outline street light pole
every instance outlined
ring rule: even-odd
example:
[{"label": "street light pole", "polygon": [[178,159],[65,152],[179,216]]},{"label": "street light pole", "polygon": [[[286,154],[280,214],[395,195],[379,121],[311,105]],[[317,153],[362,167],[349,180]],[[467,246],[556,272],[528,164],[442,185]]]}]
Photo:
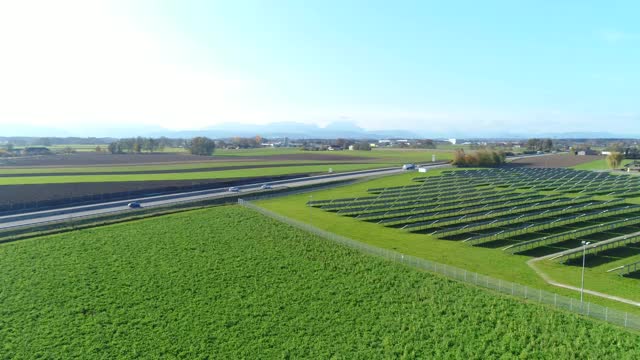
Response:
[{"label": "street light pole", "polygon": [[581,304],[583,303],[584,285],[584,277],[585,267],[586,249],[587,245],[591,244],[589,243],[591,242],[582,241],[583,249],[583,262],[582,267],[581,286],[581,291],[580,300]]}]

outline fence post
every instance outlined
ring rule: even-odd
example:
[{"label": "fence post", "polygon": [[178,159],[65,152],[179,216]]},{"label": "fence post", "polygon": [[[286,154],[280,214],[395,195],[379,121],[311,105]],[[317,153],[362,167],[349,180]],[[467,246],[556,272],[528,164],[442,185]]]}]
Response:
[{"label": "fence post", "polygon": [[557,294],[554,294],[554,307],[557,307]]},{"label": "fence post", "polygon": [[627,327],[627,324],[628,314],[629,313],[625,312],[625,317],[624,326]]}]

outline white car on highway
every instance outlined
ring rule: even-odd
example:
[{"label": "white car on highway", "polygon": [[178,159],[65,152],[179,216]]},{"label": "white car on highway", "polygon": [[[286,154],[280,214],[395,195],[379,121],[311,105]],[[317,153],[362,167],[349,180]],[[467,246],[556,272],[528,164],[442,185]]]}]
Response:
[{"label": "white car on highway", "polygon": [[268,184],[264,184],[259,188],[263,190],[271,189],[273,188],[272,185]]},{"label": "white car on highway", "polygon": [[230,192],[239,192],[240,190],[240,188],[238,187],[231,187],[227,190]]}]

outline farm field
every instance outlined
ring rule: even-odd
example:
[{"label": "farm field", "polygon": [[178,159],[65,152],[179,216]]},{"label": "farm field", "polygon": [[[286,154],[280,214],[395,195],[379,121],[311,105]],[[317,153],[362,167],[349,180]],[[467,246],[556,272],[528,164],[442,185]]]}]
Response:
[{"label": "farm field", "polygon": [[0,294],[0,358],[162,358],[460,358],[479,359],[504,357],[535,358],[601,358],[630,359],[640,356],[637,334],[602,323],[469,286],[350,250],[274,221],[246,209],[228,206],[189,212],[0,245],[0,280],[3,290]]},{"label": "farm field", "polygon": [[331,161],[331,162],[315,160],[299,161],[237,161],[217,162],[191,163],[156,165],[105,166],[85,167],[42,167],[20,168],[8,168],[0,169],[0,177],[50,176],[105,175],[178,173],[212,171],[274,167],[280,167],[308,165],[325,165],[330,166],[338,164],[353,164],[358,165],[372,163],[366,159],[363,161],[356,161],[352,160],[342,161]]},{"label": "farm field", "polygon": [[[585,163],[579,164],[572,167],[573,168],[579,170],[610,170],[610,168],[608,164],[607,163],[606,158],[602,157],[601,158],[596,160]],[[621,164],[621,166],[623,166],[633,161],[631,160],[623,160]]]},{"label": "farm field", "polygon": [[[586,164],[600,161],[605,162],[604,157],[593,155],[579,156],[571,154],[551,154],[553,155],[535,156],[518,159],[511,161],[509,164],[513,166],[540,168],[558,168],[573,167],[577,169]],[[588,167],[583,169],[588,170]]]},{"label": "farm field", "polygon": [[[289,217],[308,222],[323,229],[347,236],[363,242],[463,268],[490,276],[552,291],[563,290],[549,286],[525,263],[529,259],[578,246],[584,237],[602,240],[640,231],[640,208],[637,204],[640,196],[639,178],[565,169],[536,169],[506,168],[498,170],[446,170],[430,171],[426,175],[406,174],[330,190],[272,200],[259,201],[260,205]],[[600,291],[638,301],[637,280],[622,277],[597,267],[587,269],[587,289]],[[639,308],[590,296],[589,300],[640,314]],[[563,265],[558,276],[566,278],[580,279],[580,267]],[[634,252],[627,252],[619,261],[633,261]],[[575,292],[564,292],[569,295],[576,296]]]},{"label": "farm field", "polygon": [[252,167],[239,169],[211,171],[167,172],[159,173],[115,174],[85,175],[67,175],[33,176],[0,177],[0,185],[41,184],[76,183],[105,182],[157,181],[166,180],[190,180],[213,179],[222,179],[295,174],[308,174],[327,173],[329,168],[336,172],[351,171],[393,166],[393,164],[366,163],[364,164],[306,165],[296,165],[265,167]]},{"label": "farm field", "polygon": [[261,149],[218,150],[211,156],[197,156],[184,153],[161,153],[119,154],[115,155],[104,153],[96,153],[84,152],[66,155],[54,155],[8,158],[0,158],[0,171],[13,168],[48,167],[88,167],[105,166],[112,167],[138,165],[149,165],[162,166],[172,164],[180,165],[197,163],[251,161],[255,162],[264,161],[270,162],[291,161],[303,163],[309,161],[337,162],[350,161],[387,163],[430,162],[434,153],[437,160],[450,160],[453,156],[453,151],[443,150],[389,149],[375,149],[371,151],[305,151],[294,148],[259,148]]},{"label": "farm field", "polygon": [[[241,150],[219,150],[212,156],[194,156],[186,154],[123,154],[115,155],[83,152],[74,154],[0,159],[0,194],[8,194],[0,199],[0,206],[9,202],[21,202],[40,201],[78,196],[108,194],[148,186],[150,191],[163,185],[172,186],[219,182],[223,186],[232,186],[234,181],[241,183],[243,179],[274,178],[293,175],[302,176],[326,173],[330,170],[339,172],[398,166],[406,162],[431,161],[432,151],[404,150],[312,152],[286,148],[266,148]],[[450,157],[450,152],[444,152],[440,158]]]},{"label": "farm field", "polygon": [[63,200],[71,198],[86,197],[90,199],[94,197],[101,198],[105,201],[109,200],[119,195],[140,196],[147,194],[156,194],[160,192],[199,190],[217,187],[223,188],[254,183],[260,183],[276,181],[305,175],[288,174],[276,176],[263,176],[243,178],[183,180],[139,181],[71,183],[16,185],[6,185],[0,186],[0,211],[8,205],[13,204],[39,202],[50,200]]}]

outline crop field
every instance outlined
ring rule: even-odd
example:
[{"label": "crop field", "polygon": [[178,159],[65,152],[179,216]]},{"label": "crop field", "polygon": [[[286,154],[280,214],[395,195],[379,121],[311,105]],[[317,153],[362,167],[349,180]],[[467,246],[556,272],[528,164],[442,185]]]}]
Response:
[{"label": "crop field", "polygon": [[560,168],[571,167],[588,169],[590,168],[584,166],[595,162],[607,164],[603,156],[591,155],[580,156],[571,154],[550,154],[552,155],[536,156],[531,156],[513,160],[510,164],[513,166],[539,168]]},{"label": "crop field", "polygon": [[[6,158],[0,159],[0,207],[21,203],[32,207],[33,203],[81,196],[106,197],[125,191],[136,191],[147,186],[150,194],[157,188],[219,183],[221,187],[241,184],[244,180],[275,179],[285,176],[304,176],[332,172],[339,172],[398,166],[408,162],[430,162],[433,151],[419,150],[343,151],[305,151],[287,148],[266,149],[219,150],[212,156],[196,156],[185,154],[154,153],[150,154],[111,154],[82,152],[77,154]],[[441,152],[438,158],[450,157],[450,152]]]},{"label": "crop field", "polygon": [[609,325],[469,286],[359,253],[295,229],[239,207],[218,207],[0,245],[0,315],[0,359],[62,358],[460,358],[479,359],[504,357],[535,358],[605,358],[628,359],[639,358],[638,335]]},{"label": "crop field", "polygon": [[310,174],[327,173],[330,168],[335,172],[353,171],[391,166],[390,164],[342,164],[328,165],[293,165],[262,167],[250,167],[238,169],[206,171],[170,172],[123,174],[77,175],[60,175],[60,174],[45,176],[32,176],[0,177],[0,185],[39,184],[73,183],[106,182],[148,181],[175,180],[221,179],[294,174]]},{"label": "crop field", "polygon": [[[638,284],[632,277],[622,278],[619,272],[606,272],[613,268],[640,260],[636,239],[615,240],[640,232],[640,177],[564,169],[504,168],[487,170],[455,170],[434,171],[425,176],[405,175],[354,186],[311,194],[312,198],[296,196],[276,201],[264,200],[261,205],[287,216],[313,223],[321,228],[376,245],[532,286],[546,286],[526,264],[527,259],[567,251],[580,250],[581,240],[605,244],[607,252],[594,251],[588,274],[591,281],[586,288],[640,301],[640,294],[636,290]],[[574,286],[580,285],[579,267],[561,265],[577,255],[571,255],[544,266],[556,277]],[[614,252],[616,256],[605,256]]]}]

